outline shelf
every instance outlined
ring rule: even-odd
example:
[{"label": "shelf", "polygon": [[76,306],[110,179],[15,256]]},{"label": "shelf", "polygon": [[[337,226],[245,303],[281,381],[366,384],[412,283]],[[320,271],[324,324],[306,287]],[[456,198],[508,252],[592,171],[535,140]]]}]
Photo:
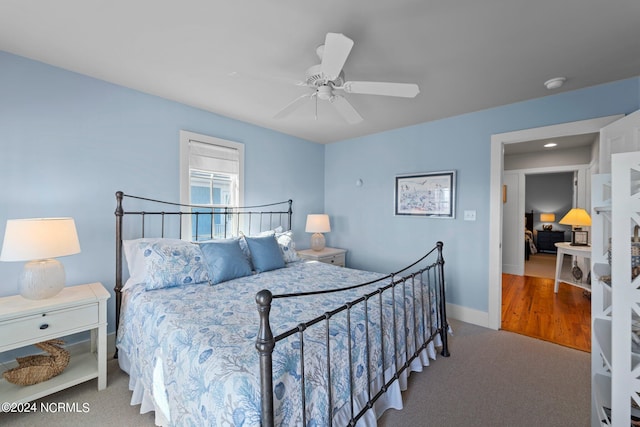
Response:
[{"label": "shelf", "polygon": [[71,356],[69,364],[65,370],[59,375],[41,383],[36,384],[29,386],[22,386],[10,383],[3,379],[0,379],[0,401],[7,401],[11,403],[26,403],[40,398],[50,394],[98,377],[98,365],[95,353],[88,352]]},{"label": "shelf", "polygon": [[572,276],[569,276],[565,274],[561,275],[558,281],[560,283],[566,283],[571,285],[577,287],[590,291],[591,291],[591,285],[587,283],[582,282],[578,282],[573,279]]},{"label": "shelf", "polygon": [[611,377],[599,373],[594,375],[593,380],[593,387],[592,391],[594,398],[596,414],[597,417],[601,426],[611,426],[610,415],[604,408],[611,408]]},{"label": "shelf", "polygon": [[611,369],[611,356],[612,352],[611,341],[611,320],[607,318],[595,317],[593,325],[593,335],[602,351],[600,352],[609,372]]},{"label": "shelf", "polygon": [[606,205],[602,206],[598,206],[593,208],[594,211],[598,214],[602,213],[606,213],[611,212],[612,208],[611,205]]},{"label": "shelf", "polygon": [[[594,263],[593,268],[594,279],[599,281],[603,285],[605,286],[607,290],[611,291],[611,267],[609,264],[601,263]],[[601,279],[604,277],[608,277],[608,282]]]}]

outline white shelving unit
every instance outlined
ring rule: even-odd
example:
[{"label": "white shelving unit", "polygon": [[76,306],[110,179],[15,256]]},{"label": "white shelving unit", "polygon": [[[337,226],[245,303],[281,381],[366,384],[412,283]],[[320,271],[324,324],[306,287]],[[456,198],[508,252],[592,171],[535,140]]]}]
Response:
[{"label": "white shelving unit", "polygon": [[608,252],[611,233],[611,176],[608,174],[592,175],[591,193],[592,197],[592,256],[591,260],[592,268],[592,352],[592,427],[612,425],[607,421],[609,416],[605,411],[605,407],[611,409],[611,288],[611,269],[608,259]]},{"label": "white shelving unit", "polygon": [[632,280],[632,267],[631,244],[635,226],[640,224],[640,152],[619,153],[611,156],[611,174],[596,175],[592,176],[592,234],[592,401],[592,426],[629,426],[631,417],[640,415],[640,411],[634,406],[640,406],[640,354],[635,352],[632,343],[636,333],[634,322],[640,319],[640,276]]}]

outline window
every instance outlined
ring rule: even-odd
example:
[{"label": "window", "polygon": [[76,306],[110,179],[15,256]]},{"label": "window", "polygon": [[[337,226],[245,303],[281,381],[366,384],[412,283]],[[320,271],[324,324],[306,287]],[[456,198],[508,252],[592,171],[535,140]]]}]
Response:
[{"label": "window", "polygon": [[231,223],[232,219],[222,214],[212,216],[209,212],[223,212],[225,207],[237,207],[242,205],[244,145],[239,143],[229,141],[185,131],[180,131],[180,191],[181,203],[199,206],[190,208],[192,212],[203,212],[203,214],[188,215],[183,218],[183,229],[182,238],[193,241],[224,237],[226,230],[233,230],[236,224]]}]

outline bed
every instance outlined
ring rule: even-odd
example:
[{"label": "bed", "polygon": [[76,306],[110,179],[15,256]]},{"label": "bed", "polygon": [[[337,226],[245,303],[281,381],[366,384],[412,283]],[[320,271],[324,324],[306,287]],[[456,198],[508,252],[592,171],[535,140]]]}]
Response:
[{"label": "bed", "polygon": [[525,260],[529,260],[530,256],[537,253],[537,248],[534,241],[533,224],[534,214],[533,210],[529,213],[525,213]]},{"label": "bed", "polygon": [[[340,425],[376,426],[378,417],[388,408],[402,409],[402,394],[411,371],[421,371],[437,353],[449,357],[445,298],[443,244],[439,241],[426,254],[403,270],[387,275],[297,259],[292,231],[292,201],[245,208],[212,209],[168,203],[116,192],[116,354],[120,367],[130,375],[131,404],[141,404],[141,412],[155,411],[156,425],[292,426],[297,425],[322,426]],[[124,200],[136,207],[147,204],[153,206],[125,211]],[[196,243],[175,238],[187,236]]]}]

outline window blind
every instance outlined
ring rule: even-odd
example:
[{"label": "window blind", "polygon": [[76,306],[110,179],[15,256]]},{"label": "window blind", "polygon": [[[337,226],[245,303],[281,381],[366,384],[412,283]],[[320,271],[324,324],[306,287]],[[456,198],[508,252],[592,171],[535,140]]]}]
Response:
[{"label": "window blind", "polygon": [[195,169],[213,172],[238,175],[239,171],[240,155],[238,150],[233,148],[227,147],[190,140],[189,143],[189,165],[190,169]]}]

